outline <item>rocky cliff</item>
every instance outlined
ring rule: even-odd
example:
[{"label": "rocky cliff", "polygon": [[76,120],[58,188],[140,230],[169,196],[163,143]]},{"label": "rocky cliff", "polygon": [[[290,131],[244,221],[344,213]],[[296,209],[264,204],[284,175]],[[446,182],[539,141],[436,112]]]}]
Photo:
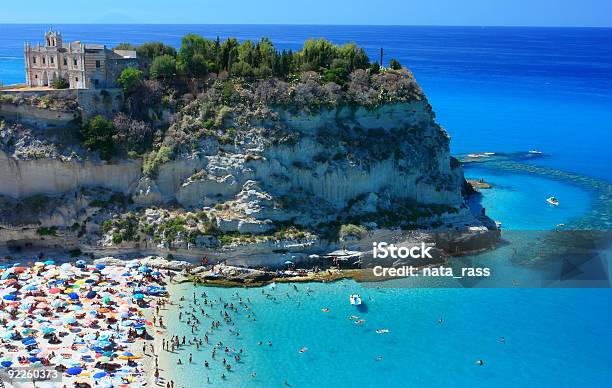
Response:
[{"label": "rocky cliff", "polygon": [[[390,71],[373,76],[356,69],[343,89],[310,71],[294,82],[267,80],[248,82],[212,77],[201,94],[186,101],[177,111],[169,128],[142,159],[103,161],[64,135],[43,128],[6,123],[2,127],[0,155],[0,192],[4,208],[0,221],[0,240],[18,247],[20,238],[35,246],[38,240],[84,249],[169,252],[183,255],[226,252],[242,259],[256,253],[269,260],[273,252],[308,253],[358,240],[380,228],[425,229],[487,227],[469,212],[462,196],[464,180],[461,164],[449,155],[449,136],[436,122],[432,108],[409,71]],[[20,206],[21,217],[10,216],[10,208],[45,197],[44,206]]]}]

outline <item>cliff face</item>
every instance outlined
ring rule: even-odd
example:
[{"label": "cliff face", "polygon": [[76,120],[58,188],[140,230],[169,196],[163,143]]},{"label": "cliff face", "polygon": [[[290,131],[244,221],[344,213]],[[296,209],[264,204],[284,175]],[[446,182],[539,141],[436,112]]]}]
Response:
[{"label": "cliff face", "polygon": [[279,202],[289,200],[306,199],[314,205],[341,209],[362,196],[372,194],[378,198],[370,201],[369,206],[386,205],[380,201],[394,200],[457,207],[462,204],[461,189],[463,174],[458,164],[453,168],[450,160],[447,134],[435,123],[430,105],[425,101],[387,105],[374,109],[342,107],[332,110],[324,109],[316,113],[294,113],[276,109],[273,113],[282,126],[291,129],[292,141],[276,143],[265,136],[250,138],[242,144],[221,144],[211,137],[206,147],[195,150],[161,166],[156,179],[142,180],[134,199],[143,204],[153,204],[175,200],[185,207],[200,207],[231,200],[245,188],[245,184],[257,186]]},{"label": "cliff face", "polygon": [[[184,104],[152,152],[141,160],[102,161],[76,144],[68,146],[60,135],[53,137],[46,129],[4,125],[0,130],[0,204],[3,210],[0,221],[0,242],[18,241],[21,227],[22,239],[33,242],[44,237],[45,243],[104,249],[166,250],[181,249],[185,252],[241,246],[243,253],[258,250],[262,258],[275,249],[304,252],[325,246],[320,240],[337,241],[340,225],[350,225],[359,239],[361,231],[388,228],[425,228],[483,226],[468,210],[461,193],[464,181],[461,165],[449,155],[449,136],[436,122],[432,108],[408,71],[371,75],[356,70],[345,87],[323,82],[316,74],[305,74],[302,80],[292,83],[270,80],[248,84],[214,78],[204,92]],[[10,209],[40,194],[53,199],[37,210],[21,207],[21,217],[9,217]]]}]

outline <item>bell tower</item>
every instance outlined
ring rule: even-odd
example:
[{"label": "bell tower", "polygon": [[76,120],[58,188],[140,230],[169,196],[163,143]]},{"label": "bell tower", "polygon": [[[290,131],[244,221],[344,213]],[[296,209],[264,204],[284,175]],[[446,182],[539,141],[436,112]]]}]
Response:
[{"label": "bell tower", "polygon": [[62,39],[61,32],[50,30],[45,33],[45,43],[46,47],[52,47],[61,48],[62,46]]}]

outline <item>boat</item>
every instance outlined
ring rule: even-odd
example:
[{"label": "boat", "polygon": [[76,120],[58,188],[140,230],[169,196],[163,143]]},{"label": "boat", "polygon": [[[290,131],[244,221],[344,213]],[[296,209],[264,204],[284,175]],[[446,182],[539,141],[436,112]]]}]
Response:
[{"label": "boat", "polygon": [[542,152],[538,150],[531,150],[527,152],[530,154],[534,154],[538,155],[542,154]]},{"label": "boat", "polygon": [[382,334],[389,333],[389,330],[387,329],[377,329],[376,332],[378,334]]},{"label": "boat", "polygon": [[545,200],[550,204],[556,206],[560,205],[559,204],[559,201],[553,196],[550,197]]},{"label": "boat", "polygon": [[350,304],[353,305],[357,305],[355,306],[361,305],[362,301],[360,295],[358,294],[352,294],[354,295],[350,295]]}]

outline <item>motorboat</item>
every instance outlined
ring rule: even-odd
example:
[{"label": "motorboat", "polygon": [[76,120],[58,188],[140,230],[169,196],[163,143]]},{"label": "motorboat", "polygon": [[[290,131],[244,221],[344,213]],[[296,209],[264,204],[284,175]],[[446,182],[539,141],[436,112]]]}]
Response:
[{"label": "motorboat", "polygon": [[538,150],[531,150],[527,152],[530,154],[534,154],[538,155],[542,154],[542,152]]},{"label": "motorboat", "polygon": [[550,204],[556,206],[560,205],[559,204],[559,201],[553,196],[550,197],[545,200]]},{"label": "motorboat", "polygon": [[362,302],[361,298],[359,294],[351,294],[349,300],[350,298],[350,303],[351,305],[355,305],[357,306],[362,304]]}]

